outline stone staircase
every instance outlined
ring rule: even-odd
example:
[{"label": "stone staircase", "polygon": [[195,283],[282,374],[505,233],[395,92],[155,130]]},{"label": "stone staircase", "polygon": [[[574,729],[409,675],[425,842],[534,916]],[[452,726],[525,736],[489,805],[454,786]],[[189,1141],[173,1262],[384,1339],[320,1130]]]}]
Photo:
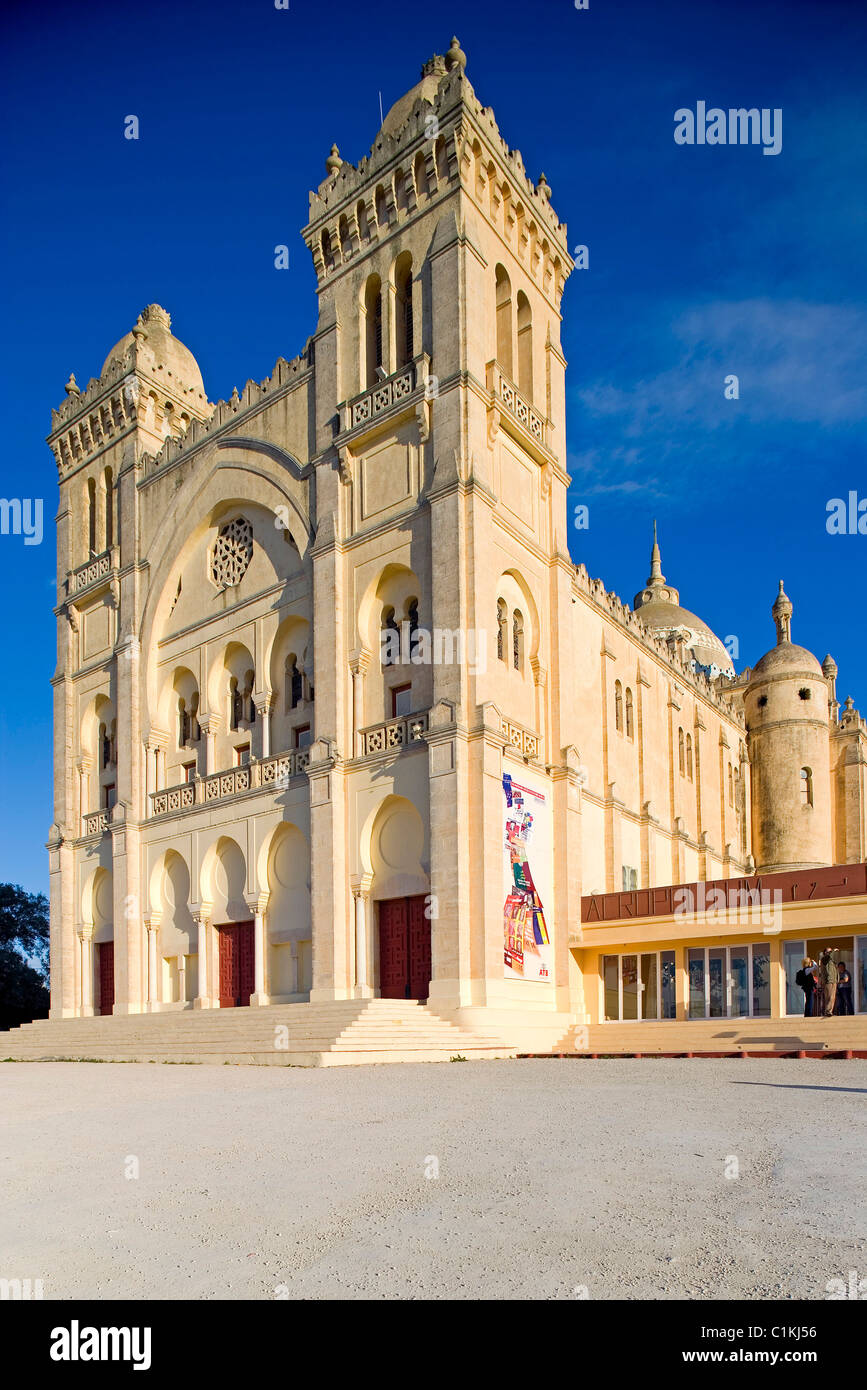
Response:
[{"label": "stone staircase", "polygon": [[822,1018],[677,1020],[657,1022],[614,1022],[571,1028],[553,1049],[555,1053],[579,1053],[602,1055],[645,1055],[703,1053],[745,1054],[820,1053],[854,1052],[867,1054],[867,1015],[859,1015]]},{"label": "stone staircase", "polygon": [[443,1019],[419,1002],[376,999],[248,1008],[174,1011],[159,1013],[37,1021],[0,1034],[0,1060],[81,1060],[301,1066],[310,1067],[379,1063],[448,1061],[456,1055],[470,1060],[514,1056],[517,1049],[502,1038],[462,1027]]}]

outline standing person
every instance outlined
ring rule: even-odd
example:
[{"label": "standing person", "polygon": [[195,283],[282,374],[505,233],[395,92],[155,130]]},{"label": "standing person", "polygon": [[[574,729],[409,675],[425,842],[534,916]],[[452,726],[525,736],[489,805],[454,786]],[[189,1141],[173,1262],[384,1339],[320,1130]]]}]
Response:
[{"label": "standing person", "polygon": [[838,971],[833,959],[834,953],[831,948],[826,948],[820,953],[819,964],[819,980],[821,992],[821,1006],[823,1015],[830,1018],[833,1014],[836,995]]},{"label": "standing person", "polygon": [[804,1017],[812,1017],[814,1001],[813,997],[816,986],[816,978],[814,973],[815,963],[810,957],[805,957],[802,962],[802,967],[797,973],[795,980],[796,984],[804,991]]},{"label": "standing person", "polygon": [[837,968],[838,973],[837,988],[837,997],[836,1012],[840,1015],[853,1015],[853,1007],[852,980],[845,963],[840,962]]}]

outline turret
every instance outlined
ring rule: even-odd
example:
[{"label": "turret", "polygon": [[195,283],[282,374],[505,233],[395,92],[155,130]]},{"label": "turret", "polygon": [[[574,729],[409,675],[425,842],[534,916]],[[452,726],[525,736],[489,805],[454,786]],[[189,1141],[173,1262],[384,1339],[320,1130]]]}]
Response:
[{"label": "turret", "polygon": [[753,667],[745,694],[745,712],[751,768],[753,852],[759,872],[787,871],[833,863],[830,758],[830,703],[829,676],[812,653],[791,641],[792,604],[781,583],[772,611],[777,633],[777,644]]}]

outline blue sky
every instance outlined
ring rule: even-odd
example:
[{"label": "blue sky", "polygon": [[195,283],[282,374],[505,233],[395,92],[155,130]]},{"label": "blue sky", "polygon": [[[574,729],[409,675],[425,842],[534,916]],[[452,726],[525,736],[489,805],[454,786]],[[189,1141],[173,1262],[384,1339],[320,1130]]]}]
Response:
[{"label": "blue sky", "polygon": [[[659,519],[664,571],[683,599],[722,636],[738,636],[741,665],[754,663],[774,640],[769,610],[781,576],[795,605],[793,636],[821,657],[830,649],[840,666],[840,694],[867,708],[867,664],[862,617],[867,537],[827,535],[826,503],[853,490],[867,498],[864,456],[867,202],[866,9],[855,0],[591,2],[582,12],[571,1],[375,6],[204,2],[32,6],[7,3],[2,75],[2,367],[6,390],[0,496],[43,497],[47,531],[40,547],[0,535],[7,661],[0,691],[3,782],[0,875],[35,890],[48,886],[44,841],[51,821],[51,678],[55,660],[53,517],[58,499],[54,461],[43,440],[71,369],[84,384],[145,305],[156,300],[172,313],[174,331],[196,353],[212,401],[267,375],[278,355],[295,356],[315,326],[314,275],[299,231],[332,141],[355,163],[368,152],[384,110],[417,80],[420,64],[459,35],[474,88],[534,178],[544,169],[572,245],[590,246],[590,269],[574,273],[563,298],[572,502],[590,506],[590,530],[573,532],[572,554],[628,601],[645,581],[652,517]],[[709,106],[781,108],[784,141],[777,157],[752,146],[677,146],[673,112],[701,100]],[[290,270],[275,271],[273,247],[290,246]],[[123,139],[124,116],[140,119],[141,139]],[[739,376],[740,400],[724,400],[723,379]]]}]

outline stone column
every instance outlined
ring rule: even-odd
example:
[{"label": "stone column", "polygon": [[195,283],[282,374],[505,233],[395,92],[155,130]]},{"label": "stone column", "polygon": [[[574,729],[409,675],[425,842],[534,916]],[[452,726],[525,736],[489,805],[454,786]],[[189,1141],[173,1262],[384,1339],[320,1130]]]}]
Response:
[{"label": "stone column", "polygon": [[161,916],[160,912],[153,912],[144,920],[147,934],[148,960],[147,987],[147,1011],[151,1012],[158,1011],[159,1005],[158,956],[158,944]]},{"label": "stone column", "polygon": [[90,805],[91,791],[91,774],[94,764],[93,759],[88,756],[81,756],[77,761],[77,768],[79,775],[79,827],[78,834],[83,833],[83,821],[86,814],[95,808]]},{"label": "stone column", "polygon": [[208,978],[208,966],[211,905],[200,904],[197,908],[191,908],[191,915],[197,926],[198,978],[197,996],[194,1001],[194,1008],[198,1009],[213,1007],[213,1002],[209,995]]},{"label": "stone column", "polygon": [[353,889],[355,928],[355,985],[354,994],[356,998],[372,998],[374,993],[371,983],[370,967],[371,945],[371,935],[369,929],[372,905],[370,895],[372,884],[372,875],[365,874]]},{"label": "stone column", "polygon": [[219,717],[212,715],[200,718],[199,722],[201,730],[206,739],[205,776],[209,776],[218,770],[215,765],[216,753],[216,737],[220,727]]},{"label": "stone column", "polygon": [[93,946],[92,942],[93,926],[84,925],[77,930],[81,945],[81,963],[80,974],[81,988],[80,1015],[84,1017],[94,1016],[93,993]]},{"label": "stone column", "polygon": [[257,714],[257,721],[260,725],[261,731],[260,740],[261,758],[266,760],[270,755],[271,731],[271,714],[277,699],[272,691],[254,695],[254,703]]},{"label": "stone column", "polygon": [[265,960],[267,944],[266,915],[269,893],[261,893],[246,899],[248,907],[253,914],[254,922],[254,989],[250,999],[250,1006],[266,1006],[269,1002],[269,997],[265,989]]},{"label": "stone column", "polygon": [[184,1006],[186,1002],[186,957],[182,952],[177,956],[178,988],[179,1002]]},{"label": "stone column", "polygon": [[351,744],[353,756],[361,756],[360,731],[364,725],[364,679],[371,662],[371,654],[364,649],[357,649],[350,656],[350,667],[352,678],[352,740]]}]

